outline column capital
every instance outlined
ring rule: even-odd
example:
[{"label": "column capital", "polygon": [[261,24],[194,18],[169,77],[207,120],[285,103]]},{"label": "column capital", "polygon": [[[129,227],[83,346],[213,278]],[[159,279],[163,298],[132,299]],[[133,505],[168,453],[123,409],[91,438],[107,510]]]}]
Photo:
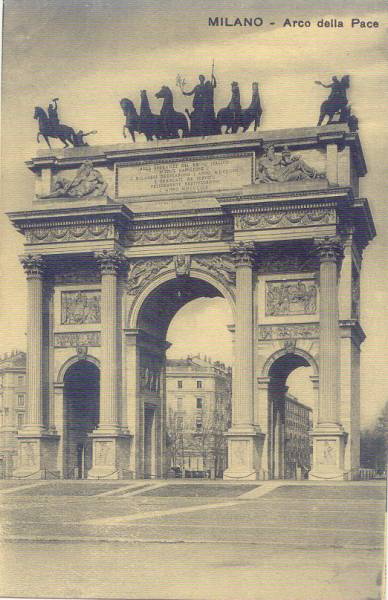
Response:
[{"label": "column capital", "polygon": [[338,265],[342,259],[344,255],[343,244],[338,236],[326,236],[321,238],[316,238],[314,241],[315,250],[319,257],[321,263],[326,262],[334,262]]},{"label": "column capital", "polygon": [[18,257],[21,263],[28,279],[41,279],[44,271],[44,260],[40,254],[25,254]]},{"label": "column capital", "polygon": [[249,267],[253,267],[255,256],[255,247],[253,242],[243,242],[239,242],[231,245],[231,253],[233,257],[236,268],[247,266]]},{"label": "column capital", "polygon": [[101,273],[103,275],[107,275],[111,274],[116,275],[121,271],[125,270],[128,265],[128,259],[124,254],[117,250],[107,250],[105,249],[94,254],[96,260],[100,267]]}]

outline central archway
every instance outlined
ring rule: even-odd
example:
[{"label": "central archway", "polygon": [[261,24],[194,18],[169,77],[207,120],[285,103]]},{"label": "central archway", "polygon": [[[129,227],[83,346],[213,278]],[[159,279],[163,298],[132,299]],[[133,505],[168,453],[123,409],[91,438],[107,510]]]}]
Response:
[{"label": "central archway", "polygon": [[92,445],[89,435],[97,426],[99,422],[99,402],[100,372],[98,367],[92,362],[85,360],[79,360],[68,367],[63,379],[64,385],[65,430],[64,439],[64,478],[86,478],[88,471],[92,466]]},{"label": "central archway", "polygon": [[[135,424],[138,438],[137,443],[136,472],[138,477],[151,477],[164,475],[169,469],[166,446],[166,351],[170,345],[167,335],[170,324],[182,307],[201,298],[224,298],[228,303],[234,316],[234,304],[232,294],[210,274],[202,274],[191,270],[190,275],[181,276],[170,273],[158,277],[136,298],[129,316],[129,323],[132,328],[128,330],[127,373],[136,373],[136,384],[128,378],[129,420]],[[131,398],[136,399],[136,412],[132,408]],[[191,351],[195,353],[195,347]]]}]

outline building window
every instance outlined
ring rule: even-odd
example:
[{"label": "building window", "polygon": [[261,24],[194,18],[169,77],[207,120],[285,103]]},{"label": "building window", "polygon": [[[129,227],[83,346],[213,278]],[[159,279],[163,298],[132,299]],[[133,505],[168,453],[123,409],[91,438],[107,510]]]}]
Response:
[{"label": "building window", "polygon": [[176,422],[177,426],[177,430],[183,430],[183,418],[182,416],[178,416]]},{"label": "building window", "polygon": [[178,389],[182,389],[183,387],[183,382],[182,380],[178,380],[177,383],[177,385]]},{"label": "building window", "polygon": [[202,382],[201,380],[197,380],[197,389],[202,389]]},{"label": "building window", "polygon": [[197,417],[196,420],[196,429],[197,431],[201,431],[202,429],[202,419],[201,417]]},{"label": "building window", "polygon": [[18,376],[18,385],[23,385],[24,383],[24,376],[22,375],[20,376]]},{"label": "building window", "polygon": [[203,399],[201,398],[197,398],[196,401],[196,408],[198,409],[202,409],[203,407]]},{"label": "building window", "polygon": [[183,404],[182,406],[183,400],[184,399],[180,397],[178,398],[177,399],[177,410],[180,411],[182,410]]},{"label": "building window", "polygon": [[24,394],[18,394],[17,401],[19,407],[20,407],[24,406],[25,402]]},{"label": "building window", "polygon": [[18,429],[21,429],[23,427],[24,423],[24,414],[22,413],[18,413],[17,417],[17,421]]}]

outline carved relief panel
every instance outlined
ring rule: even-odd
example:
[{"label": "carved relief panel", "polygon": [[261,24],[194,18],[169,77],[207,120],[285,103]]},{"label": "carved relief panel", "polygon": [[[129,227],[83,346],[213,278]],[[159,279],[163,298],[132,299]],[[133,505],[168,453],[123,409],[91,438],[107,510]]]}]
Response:
[{"label": "carved relief panel", "polygon": [[77,291],[61,291],[61,324],[65,325],[74,324],[78,324],[101,323],[101,294],[99,290],[79,290]]},{"label": "carved relief panel", "polygon": [[57,333],[54,334],[54,347],[63,348],[75,348],[83,346],[92,347],[100,347],[100,331],[92,331],[90,332],[79,332]]},{"label": "carved relief panel", "polygon": [[114,460],[114,449],[112,441],[99,440],[95,440],[93,448],[95,456],[94,457],[94,464],[97,466],[104,466],[111,465]]},{"label": "carved relief panel", "polygon": [[296,280],[267,281],[265,285],[265,316],[294,315],[302,315],[315,314],[317,311],[317,286],[314,281],[306,279],[300,279]]},{"label": "carved relief panel", "polygon": [[30,467],[36,465],[38,461],[37,462],[38,457],[37,455],[38,447],[36,442],[21,442],[20,447],[20,465],[23,467]]}]

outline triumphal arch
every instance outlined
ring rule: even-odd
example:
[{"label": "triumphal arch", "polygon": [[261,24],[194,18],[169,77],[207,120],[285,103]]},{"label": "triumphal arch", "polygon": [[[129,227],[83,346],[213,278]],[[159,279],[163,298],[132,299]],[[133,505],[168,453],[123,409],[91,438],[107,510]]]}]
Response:
[{"label": "triumphal arch", "polygon": [[165,374],[166,333],[171,319],[182,306],[195,298],[222,296],[229,302],[234,316],[233,421],[228,433],[228,467],[223,477],[232,480],[284,477],[284,401],[287,376],[298,366],[312,366],[311,393],[314,397],[313,462],[310,478],[342,478],[355,476],[359,462],[359,380],[360,346],[365,336],[359,322],[361,254],[375,233],[367,200],[359,196],[358,180],[367,172],[358,136],[345,123],[319,127],[157,141],[142,144],[84,147],[42,151],[27,164],[36,177],[31,210],[9,214],[13,225],[25,236],[25,253],[21,258],[28,284],[28,416],[24,428],[18,432],[18,475],[51,473],[64,477],[114,478],[162,476],[166,473]]}]

